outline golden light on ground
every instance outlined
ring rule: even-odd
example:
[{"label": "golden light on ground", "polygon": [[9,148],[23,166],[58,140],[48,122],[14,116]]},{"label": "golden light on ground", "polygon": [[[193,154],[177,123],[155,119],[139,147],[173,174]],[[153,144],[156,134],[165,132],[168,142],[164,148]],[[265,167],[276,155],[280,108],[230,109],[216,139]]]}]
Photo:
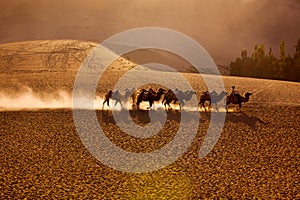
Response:
[{"label": "golden light on ground", "polygon": [[151,173],[141,174],[132,175],[129,180],[122,184],[117,193],[119,193],[122,199],[187,199],[191,194],[193,188],[189,178],[187,177],[185,173],[181,172],[170,172],[166,170],[159,170],[161,171]]}]

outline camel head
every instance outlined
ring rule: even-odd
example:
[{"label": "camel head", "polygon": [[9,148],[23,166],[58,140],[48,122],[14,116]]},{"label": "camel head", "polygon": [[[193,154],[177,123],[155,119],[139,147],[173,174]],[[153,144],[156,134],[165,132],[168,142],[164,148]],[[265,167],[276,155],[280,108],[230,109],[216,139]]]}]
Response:
[{"label": "camel head", "polygon": [[253,94],[251,92],[247,92],[245,95],[245,102],[248,102],[249,101],[249,97]]},{"label": "camel head", "polygon": [[219,94],[226,95],[227,95],[227,92],[225,91],[223,91]]},{"label": "camel head", "polygon": [[188,90],[187,93],[194,94],[195,94],[197,93],[193,90]]},{"label": "camel head", "polygon": [[253,94],[251,92],[247,92],[245,95],[245,97],[249,96],[248,97]]}]

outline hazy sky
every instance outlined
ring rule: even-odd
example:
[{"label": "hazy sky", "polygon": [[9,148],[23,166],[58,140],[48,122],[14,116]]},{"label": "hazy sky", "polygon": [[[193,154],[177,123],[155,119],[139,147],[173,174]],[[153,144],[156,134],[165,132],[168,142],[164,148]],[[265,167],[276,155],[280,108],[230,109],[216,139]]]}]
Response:
[{"label": "hazy sky", "polygon": [[174,29],[190,36],[202,44],[217,63],[227,64],[238,55],[243,48],[252,51],[255,44],[264,43],[267,47],[272,46],[275,54],[278,50],[279,40],[285,40],[288,51],[292,52],[294,44],[300,36],[300,0],[184,0],[19,0],[15,1],[9,0],[1,0],[0,9],[0,43],[30,40],[59,39],[74,39],[94,41],[99,42],[116,33],[132,28],[148,26],[156,26]]}]

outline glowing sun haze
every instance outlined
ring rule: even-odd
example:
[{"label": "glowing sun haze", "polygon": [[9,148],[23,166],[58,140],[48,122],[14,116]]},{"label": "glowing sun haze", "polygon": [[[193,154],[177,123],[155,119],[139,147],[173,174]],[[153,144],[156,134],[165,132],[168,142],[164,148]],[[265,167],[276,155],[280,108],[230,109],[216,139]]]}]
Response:
[{"label": "glowing sun haze", "polygon": [[74,39],[100,42],[112,35],[122,31],[137,27],[154,26],[173,29],[188,35],[203,45],[216,62],[226,64],[239,55],[241,50],[246,48],[251,52],[256,44],[264,43],[267,49],[270,45],[276,54],[280,40],[285,40],[288,52],[292,52],[294,44],[300,36],[300,0],[210,0],[190,0],[186,1],[178,0],[149,0],[145,1],[137,0],[126,1],[122,0],[68,0],[58,1],[46,0],[42,1],[32,0],[20,0],[16,1],[6,0],[1,0],[0,26],[1,32],[0,43],[14,42],[32,40],[61,39]]}]

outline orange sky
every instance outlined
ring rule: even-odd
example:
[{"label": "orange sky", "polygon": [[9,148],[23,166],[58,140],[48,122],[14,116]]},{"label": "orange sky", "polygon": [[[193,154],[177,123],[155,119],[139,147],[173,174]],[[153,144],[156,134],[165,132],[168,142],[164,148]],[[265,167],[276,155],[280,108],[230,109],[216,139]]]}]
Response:
[{"label": "orange sky", "polygon": [[20,0],[16,1],[6,0],[1,0],[0,27],[0,43],[30,40],[49,39],[76,39],[100,42],[113,34],[135,27],[156,26],[174,29],[192,37],[205,47],[217,63],[226,64],[239,55],[241,50],[247,48],[250,52],[255,44],[264,43],[267,47],[271,45],[276,53],[280,39],[285,40],[288,51],[292,52],[294,44],[300,36],[300,0],[294,0],[200,0],[87,0]]}]

